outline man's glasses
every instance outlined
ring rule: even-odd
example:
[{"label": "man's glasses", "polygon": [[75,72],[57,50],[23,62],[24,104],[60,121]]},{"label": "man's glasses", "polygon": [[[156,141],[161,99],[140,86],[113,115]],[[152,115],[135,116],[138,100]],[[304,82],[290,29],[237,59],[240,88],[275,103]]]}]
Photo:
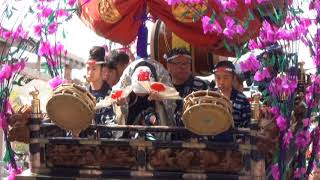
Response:
[{"label": "man's glasses", "polygon": [[191,61],[183,62],[171,62],[173,61],[169,62],[168,63],[178,66],[186,66],[191,64],[192,62]]}]

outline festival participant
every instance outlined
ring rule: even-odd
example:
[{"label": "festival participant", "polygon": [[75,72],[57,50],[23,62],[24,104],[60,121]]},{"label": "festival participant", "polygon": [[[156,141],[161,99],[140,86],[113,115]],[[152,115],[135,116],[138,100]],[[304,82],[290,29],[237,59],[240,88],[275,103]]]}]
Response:
[{"label": "festival participant", "polygon": [[226,97],[231,100],[233,109],[233,118],[235,127],[248,127],[251,117],[251,111],[250,104],[246,96],[241,92],[237,90],[233,87],[233,83],[235,76],[235,67],[232,62],[228,61],[221,61],[217,63],[218,64],[214,67],[214,71],[215,79],[218,89],[218,91]]},{"label": "festival participant", "polygon": [[119,80],[123,72],[129,64],[130,62],[130,58],[128,54],[126,52],[117,50],[111,50],[106,58],[106,68],[107,66],[110,70],[111,68],[111,73],[113,73],[113,81],[114,81],[112,85],[115,85]]},{"label": "festival participant", "polygon": [[[165,56],[167,63],[167,68],[169,72],[174,86],[179,93],[180,96],[184,98],[191,93],[195,91],[201,90],[205,90],[209,89],[209,82],[203,80],[194,76],[191,70],[192,58],[189,51],[184,48],[174,48],[168,52]],[[183,122],[181,119],[183,108],[183,100],[176,100],[177,106],[175,110],[175,119],[177,126],[184,126]],[[174,137],[174,139],[189,138],[185,133],[180,133],[173,136],[180,136],[178,137]]]},{"label": "festival participant", "polygon": [[167,71],[160,63],[153,60],[147,60],[141,59],[133,62],[124,70],[119,82],[111,89],[116,90],[122,90],[132,85],[133,91],[127,98],[123,98],[118,100],[118,107],[117,118],[118,124],[125,124],[130,125],[135,124],[156,125],[165,125],[174,126],[175,123],[173,119],[173,115],[175,107],[175,100],[163,100],[159,98],[156,91],[151,91],[150,95],[137,81],[153,81],[160,82],[168,86],[173,86],[171,82],[170,77]]},{"label": "festival participant", "polygon": [[[174,86],[179,93],[180,96],[184,98],[185,97],[191,93],[195,91],[201,90],[205,90],[209,89],[209,82],[207,82],[201,79],[196,77],[193,75],[191,70],[192,58],[189,51],[184,48],[174,48],[168,52],[165,56],[165,58],[167,62],[167,68],[170,74],[171,79]],[[176,119],[178,125],[182,123],[180,120],[182,111],[183,104],[182,100],[178,100],[180,101],[177,101],[177,107],[175,111]]]},{"label": "festival participant", "polygon": [[[89,84],[87,88],[90,93],[95,97],[97,102],[98,102],[103,99],[110,94],[111,90],[111,88],[106,81],[103,80],[102,75],[102,70],[105,63],[105,50],[103,47],[95,46],[91,48],[89,53],[89,57],[86,63],[86,74],[87,80]],[[113,109],[110,105],[110,107],[105,107],[97,110],[95,116],[95,123],[98,124],[105,124],[109,125],[115,123],[115,115],[113,111]],[[105,136],[111,136],[110,132],[108,135],[104,134],[100,134],[100,136],[104,137]]]}]

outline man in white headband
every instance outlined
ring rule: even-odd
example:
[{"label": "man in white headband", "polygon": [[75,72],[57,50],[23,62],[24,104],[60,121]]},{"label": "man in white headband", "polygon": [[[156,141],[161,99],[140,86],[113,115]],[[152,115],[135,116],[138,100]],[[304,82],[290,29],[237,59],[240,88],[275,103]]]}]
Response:
[{"label": "man in white headband", "polygon": [[[192,58],[190,52],[184,48],[174,48],[168,52],[164,57],[167,62],[167,68],[170,74],[173,84],[181,97],[185,97],[191,93],[195,91],[201,90],[205,90],[209,89],[209,82],[207,82],[198,78],[193,75],[191,70]],[[175,110],[175,119],[177,126],[184,126],[184,125],[181,119],[183,107],[183,100],[177,100],[177,107]],[[172,137],[175,139],[188,139],[189,137],[188,135],[183,133],[184,134],[176,134],[177,137]]]},{"label": "man in white headband", "polygon": [[[102,73],[103,66],[105,65],[105,49],[99,46],[95,46],[90,49],[89,53],[89,57],[87,61],[86,62],[86,74],[87,80],[89,84],[87,88],[90,93],[95,97],[97,102],[98,102],[103,99],[111,93],[111,88],[107,82],[103,80]],[[98,124],[105,124],[109,125],[111,124],[115,124],[115,115],[113,111],[113,109],[110,105],[110,107],[105,107],[97,110],[95,116],[95,123]],[[102,131],[104,132],[100,132],[100,137],[111,137],[112,135],[110,131]],[[81,134],[79,135],[81,136],[85,136],[89,133],[85,132]]]},{"label": "man in white headband", "polygon": [[233,118],[235,126],[236,127],[248,127],[251,117],[251,111],[250,104],[246,96],[241,92],[235,89],[234,85],[233,87],[233,83],[235,76],[235,67],[231,61],[221,61],[217,63],[217,64],[214,68],[215,79],[218,87],[219,92],[221,93],[231,101],[233,106]]}]

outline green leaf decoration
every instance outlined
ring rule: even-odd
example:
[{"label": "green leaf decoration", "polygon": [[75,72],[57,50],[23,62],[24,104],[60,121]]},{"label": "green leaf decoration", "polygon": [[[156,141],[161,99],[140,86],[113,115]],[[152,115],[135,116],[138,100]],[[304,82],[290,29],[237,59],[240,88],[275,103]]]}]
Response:
[{"label": "green leaf decoration", "polygon": [[232,52],[231,48],[226,41],[225,39],[224,41],[224,46],[227,50],[228,52]]},{"label": "green leaf decoration", "polygon": [[7,6],[5,10],[4,11],[5,14],[8,20],[9,19],[12,17],[13,13]]},{"label": "green leaf decoration", "polygon": [[32,14],[34,14],[34,11],[30,5],[28,12]]},{"label": "green leaf decoration", "polygon": [[21,76],[18,80],[13,81],[13,85],[23,86],[27,84],[33,80],[32,78],[29,78],[25,76]]},{"label": "green leaf decoration", "polygon": [[5,154],[3,158],[3,161],[6,163],[10,162],[10,155],[9,150],[6,149]]},{"label": "green leaf decoration", "polygon": [[7,93],[8,95],[8,89],[9,91],[8,87],[3,87],[5,88],[1,89],[0,93],[0,97],[4,97]]},{"label": "green leaf decoration", "polygon": [[255,17],[254,16],[252,12],[250,11],[252,10],[248,10],[249,18],[250,21],[254,20]]},{"label": "green leaf decoration", "polygon": [[210,22],[211,24],[215,21],[216,15],[216,14],[217,13],[213,12],[210,18]]},{"label": "green leaf decoration", "polygon": [[49,17],[48,16],[48,21],[47,25],[49,25],[54,21],[55,17],[55,13],[53,11]]},{"label": "green leaf decoration", "polygon": [[64,28],[63,27],[62,34],[62,35],[65,40],[66,36],[66,33]]},{"label": "green leaf decoration", "polygon": [[244,26],[246,30],[248,29],[249,25],[249,21],[245,20],[244,22]]}]

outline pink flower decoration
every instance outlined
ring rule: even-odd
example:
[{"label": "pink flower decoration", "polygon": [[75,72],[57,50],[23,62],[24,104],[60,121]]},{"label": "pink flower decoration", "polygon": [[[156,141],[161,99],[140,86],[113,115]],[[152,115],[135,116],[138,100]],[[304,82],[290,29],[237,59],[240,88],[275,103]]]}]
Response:
[{"label": "pink flower decoration", "polygon": [[70,14],[68,12],[62,9],[60,9],[56,11],[56,16],[59,17],[67,16]]},{"label": "pink flower decoration", "polygon": [[49,34],[53,34],[57,31],[58,25],[56,22],[51,23],[48,27],[48,32]]},{"label": "pink flower decoration", "polygon": [[251,0],[245,0],[245,4],[248,5],[252,4],[251,3]]},{"label": "pink flower decoration", "polygon": [[270,1],[271,0],[257,0],[257,3],[260,4]]},{"label": "pink flower decoration", "polygon": [[52,14],[53,10],[50,8],[44,7],[42,10],[42,16],[46,18],[47,18]]},{"label": "pink flower decoration", "polygon": [[280,111],[278,107],[272,107],[270,110],[271,113],[276,117],[278,117],[280,115]]},{"label": "pink flower decoration", "polygon": [[280,174],[278,164],[273,164],[275,165],[272,165],[271,169],[271,173],[274,180],[279,180],[280,178],[279,179]]},{"label": "pink flower decoration", "polygon": [[283,147],[287,149],[289,147],[292,137],[293,139],[293,134],[291,130],[288,130],[283,137]]},{"label": "pink flower decoration", "polygon": [[69,0],[68,3],[70,6],[74,6],[74,5],[76,1],[77,0]]},{"label": "pink flower decoration", "polygon": [[295,142],[295,143],[297,147],[297,148],[302,150],[306,148],[309,144],[311,140],[311,136],[309,131],[307,130],[303,130],[305,131],[300,131],[297,136]]},{"label": "pink flower decoration", "polygon": [[7,40],[11,37],[12,33],[11,31],[5,31],[5,33],[4,31],[2,35],[5,40]]},{"label": "pink flower decoration", "polygon": [[0,74],[2,71],[3,75],[3,78],[8,80],[10,77],[11,79],[11,77],[13,73],[13,69],[11,65],[5,64],[2,68]]},{"label": "pink flower decoration", "polygon": [[297,168],[294,173],[294,178],[300,179],[306,172],[306,169],[303,167],[299,168]]},{"label": "pink flower decoration", "polygon": [[49,41],[43,41],[45,42],[41,42],[38,52],[38,55],[41,56],[50,55],[51,46]]},{"label": "pink flower decoration", "polygon": [[277,125],[281,132],[282,130],[282,132],[285,131],[287,128],[287,122],[286,118],[281,115],[277,117],[276,120]]},{"label": "pink flower decoration", "polygon": [[246,30],[245,29],[242,25],[239,24],[235,26],[236,33],[242,35],[244,34]]},{"label": "pink flower decoration", "polygon": [[7,119],[6,115],[5,114],[1,112],[0,115],[0,129],[7,129],[8,128]]},{"label": "pink flower decoration", "polygon": [[259,48],[259,46],[256,41],[251,39],[250,41],[249,39],[248,48],[251,50]]},{"label": "pink flower decoration", "polygon": [[238,6],[238,4],[236,0],[225,0],[219,1],[221,0],[216,0],[217,4],[218,2],[222,8],[223,11],[230,11],[228,10],[232,11],[235,10]]},{"label": "pink flower decoration", "polygon": [[259,82],[271,77],[269,72],[268,69],[265,68],[261,71],[257,71],[254,76],[254,80]]},{"label": "pink flower decoration", "polygon": [[221,26],[217,20],[216,20],[212,23],[210,23],[210,17],[206,16],[203,16],[202,19],[202,25],[204,33],[205,34],[209,32],[215,32],[219,34],[222,33],[222,29]]},{"label": "pink flower decoration", "polygon": [[240,62],[240,68],[242,72],[256,72],[260,67],[260,62],[259,62],[254,54],[251,54],[248,59],[242,62]]},{"label": "pink flower decoration", "polygon": [[236,33],[233,29],[227,28],[226,27],[223,31],[223,34],[229,39],[233,39]]},{"label": "pink flower decoration", "polygon": [[35,25],[34,28],[34,34],[39,37],[41,36],[43,25],[41,24],[37,25]]},{"label": "pink flower decoration", "polygon": [[309,127],[311,122],[310,118],[306,118],[304,119],[303,120],[303,126],[305,127]]},{"label": "pink flower decoration", "polygon": [[290,80],[287,76],[283,75],[284,76],[277,77],[271,80],[271,81],[268,88],[272,96],[277,97],[283,96],[287,96],[288,97],[292,95],[295,90],[297,86],[297,81],[296,79]]},{"label": "pink flower decoration", "polygon": [[57,76],[58,77],[55,77],[50,80],[48,81],[50,82],[48,82],[51,89],[54,89],[59,86],[59,85],[64,83],[66,81],[64,80]]},{"label": "pink flower decoration", "polygon": [[64,45],[59,42],[58,41],[55,47],[55,53],[56,55],[60,55],[63,51],[64,49]]},{"label": "pink flower decoration", "polygon": [[14,169],[10,164],[9,168],[10,176],[9,174],[8,180],[15,180],[16,178],[15,179],[16,175],[23,173],[22,172],[22,168],[18,167],[16,168],[18,169]]}]

